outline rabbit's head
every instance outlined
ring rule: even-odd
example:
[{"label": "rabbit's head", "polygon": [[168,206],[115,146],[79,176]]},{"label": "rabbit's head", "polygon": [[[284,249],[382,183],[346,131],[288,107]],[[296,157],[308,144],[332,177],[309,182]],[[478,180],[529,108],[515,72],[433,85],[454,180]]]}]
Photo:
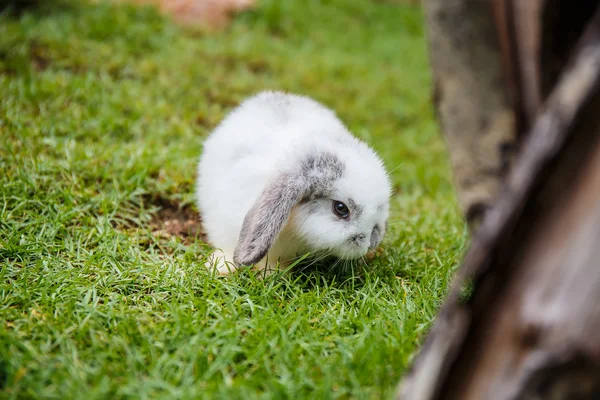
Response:
[{"label": "rabbit's head", "polygon": [[344,259],[357,259],[379,245],[386,231],[391,190],[389,178],[379,157],[364,143],[358,141],[349,148],[335,148],[325,151],[314,151],[298,158],[292,167],[285,169],[270,181],[245,217],[233,258],[237,264],[248,265],[256,263],[264,257],[286,225],[303,247],[312,253],[326,253]]}]

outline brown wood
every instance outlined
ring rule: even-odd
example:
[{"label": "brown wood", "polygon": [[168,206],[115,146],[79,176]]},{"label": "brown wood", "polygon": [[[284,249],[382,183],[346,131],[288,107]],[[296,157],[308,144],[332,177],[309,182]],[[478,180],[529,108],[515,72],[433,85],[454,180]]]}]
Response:
[{"label": "brown wood", "polygon": [[516,122],[516,135],[518,139],[530,128],[534,119],[539,113],[542,103],[541,81],[540,70],[542,33],[542,11],[546,0],[493,0],[494,23],[501,46],[500,50],[502,58],[505,85],[512,101],[512,109],[515,114]]},{"label": "brown wood", "polygon": [[[518,3],[496,2],[495,18],[500,47],[495,47],[505,62],[505,93],[513,91],[515,115],[522,115],[532,128],[523,137],[522,150],[496,200],[477,231],[452,290],[411,370],[400,387],[398,399],[600,399],[600,5],[589,0],[572,6],[581,8],[559,24],[578,34],[565,39],[567,45],[557,46],[556,34],[543,24],[557,24],[555,8],[568,7],[567,2],[547,0],[528,10],[514,26],[506,22],[512,18],[506,9]],[[523,23],[538,18],[536,39],[521,40]],[[553,61],[546,68],[540,59]],[[513,134],[518,134],[519,126],[515,125]],[[425,7],[437,2],[430,0]]]},{"label": "brown wood", "polygon": [[524,100],[522,105],[526,122],[524,129],[530,129],[530,124],[537,116],[542,105],[541,88],[540,65],[541,28],[543,0],[530,0],[524,1],[512,0],[512,13],[514,21],[514,35],[517,39],[513,45],[517,50],[518,54],[518,61],[515,66],[519,71],[519,86],[521,89],[520,98]]}]

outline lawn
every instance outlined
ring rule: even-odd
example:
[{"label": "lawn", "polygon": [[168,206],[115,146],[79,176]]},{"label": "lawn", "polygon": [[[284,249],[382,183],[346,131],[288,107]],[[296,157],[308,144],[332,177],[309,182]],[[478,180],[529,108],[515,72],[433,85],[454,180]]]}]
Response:
[{"label": "lawn", "polygon": [[[413,5],[381,0],[265,0],[254,10],[238,16],[227,31],[209,34],[176,26],[150,9],[62,0],[51,2],[53,11],[42,8],[18,16],[0,15],[0,398],[113,399],[252,398],[389,398],[432,322],[468,238],[455,199],[445,145],[437,127],[430,100],[431,84],[420,9]],[[392,216],[382,255],[354,271],[329,271],[316,268],[258,280],[247,270],[227,278],[214,277],[202,267],[210,248],[202,240],[193,199],[195,167],[205,137],[242,98],[264,89],[281,89],[312,96],[336,110],[352,131],[380,152],[393,178]]]}]

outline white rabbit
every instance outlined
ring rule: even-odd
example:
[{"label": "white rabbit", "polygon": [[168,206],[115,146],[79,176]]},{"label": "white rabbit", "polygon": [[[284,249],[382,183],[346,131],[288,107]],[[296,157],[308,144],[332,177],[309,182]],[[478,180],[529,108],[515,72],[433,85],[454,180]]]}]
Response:
[{"label": "white rabbit", "polygon": [[218,249],[206,264],[224,275],[242,266],[256,265],[258,269],[274,270],[278,266],[284,268],[300,256],[307,254],[318,255],[330,254],[341,259],[357,259],[379,245],[386,231],[391,189],[389,177],[380,158],[368,145],[353,136],[331,110],[307,97],[279,92],[263,92],[248,99],[229,114],[206,140],[198,168],[197,189],[198,205],[209,242]]}]

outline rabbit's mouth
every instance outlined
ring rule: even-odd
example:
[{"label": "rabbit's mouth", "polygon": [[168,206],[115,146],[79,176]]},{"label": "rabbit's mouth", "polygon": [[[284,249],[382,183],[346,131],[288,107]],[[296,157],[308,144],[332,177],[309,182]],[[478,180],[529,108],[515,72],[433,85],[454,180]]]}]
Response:
[{"label": "rabbit's mouth", "polygon": [[366,255],[369,249],[369,244],[366,237],[360,238],[353,238],[348,239],[343,247],[334,253],[335,256],[341,259],[347,260],[351,260],[358,259]]}]

